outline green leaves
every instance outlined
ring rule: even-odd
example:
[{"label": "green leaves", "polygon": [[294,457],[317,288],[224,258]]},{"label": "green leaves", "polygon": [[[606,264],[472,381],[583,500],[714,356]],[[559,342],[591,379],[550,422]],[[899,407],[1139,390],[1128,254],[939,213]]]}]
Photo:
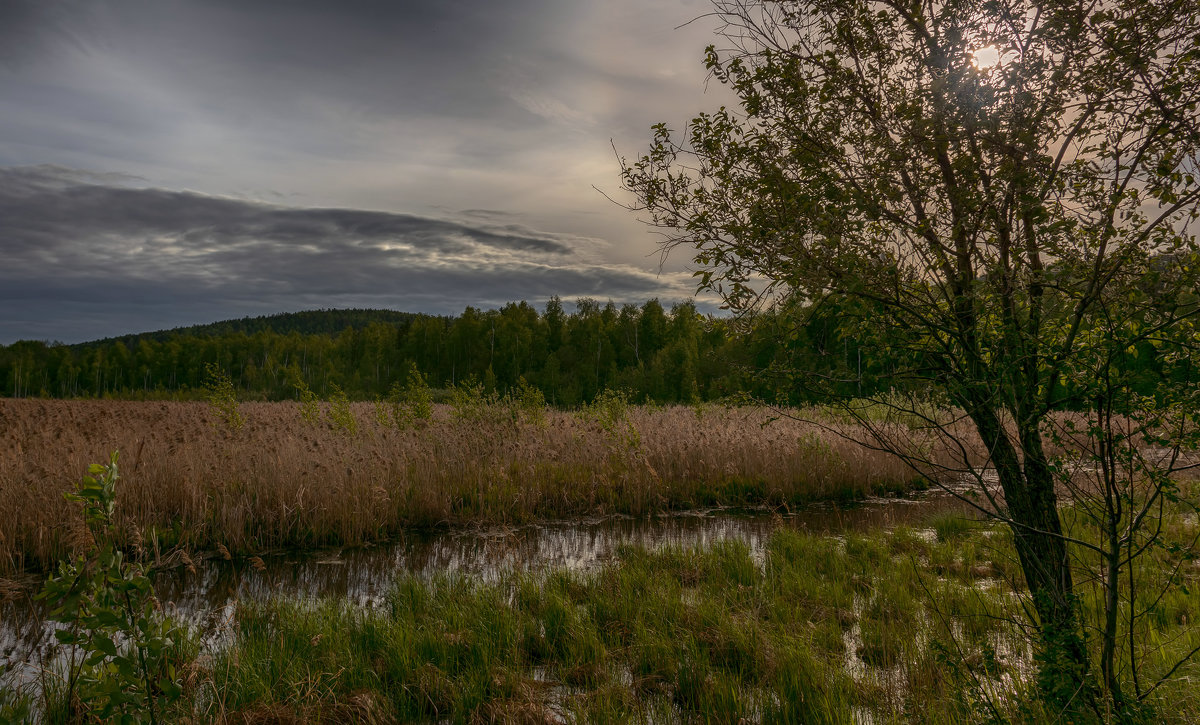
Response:
[{"label": "green leaves", "polygon": [[205,363],[205,380],[204,384],[205,398],[226,429],[235,433],[241,430],[245,422],[244,415],[240,412],[236,392],[231,379],[218,365],[211,363]]},{"label": "green leaves", "polygon": [[89,465],[88,471],[90,475],[85,475],[74,493],[69,492],[64,494],[65,500],[83,503],[85,521],[94,537],[104,533],[110,523],[115,505],[115,484],[119,478],[117,462],[118,452],[111,453],[109,465],[93,464]]},{"label": "green leaves", "polygon": [[183,634],[171,621],[158,615],[152,583],[144,567],[127,561],[115,544],[118,532],[115,519],[118,452],[112,452],[108,465],[92,464],[74,492],[65,494],[66,499],[83,504],[83,516],[95,543],[93,549],[71,561],[63,561],[35,598],[49,604],[50,619],[61,626],[53,633],[58,644],[69,649],[64,699],[73,717],[125,723],[157,722],[162,702],[172,702],[182,695],[173,659]]},{"label": "green leaves", "polygon": [[[932,417],[925,423],[963,454],[951,470],[971,474],[977,432],[1000,479],[1013,528],[1038,532],[1022,538],[1023,558],[1046,644],[1066,660],[1042,663],[1080,693],[1087,668],[1071,602],[1071,570],[1062,549],[1055,487],[1077,483],[1046,465],[1044,433],[1066,410],[1092,417],[1074,458],[1097,471],[1079,496],[1094,508],[1101,531],[1152,530],[1150,503],[1132,509],[1135,488],[1155,503],[1173,495],[1170,480],[1180,456],[1197,450],[1196,408],[1171,402],[1200,398],[1196,336],[1199,245],[1193,232],[1200,212],[1195,166],[1200,154],[1200,54],[1196,47],[1200,8],[1195,2],[1042,3],[1025,0],[868,4],[857,0],[713,0],[726,42],[709,47],[704,64],[740,106],[695,116],[682,134],[657,125],[648,154],[622,168],[623,186],[639,200],[631,208],[664,231],[663,254],[680,247],[694,257],[699,288],[716,292],[735,314],[805,308],[809,331],[829,307],[858,321],[828,326],[844,334],[811,337],[821,350],[844,359],[841,377],[822,364],[789,369],[786,384],[838,400],[874,369],[873,401],[887,404],[881,390],[938,391],[975,426],[968,436]],[[1114,619],[1109,620],[1103,672],[1117,702]],[[949,474],[900,442],[861,441]],[[971,63],[973,50],[997,48],[1001,62],[986,71]],[[1119,570],[1086,577],[1118,591]],[[1132,560],[1113,540],[1112,561]],[[1142,455],[1148,443],[1170,455]],[[1113,595],[1108,612],[1116,618],[1120,598]],[[920,413],[907,402],[897,410]]]},{"label": "green leaves", "polygon": [[422,426],[433,418],[433,407],[432,392],[416,364],[410,361],[407,384],[402,387],[399,381],[394,383],[388,397],[392,412],[392,423],[399,429]]}]

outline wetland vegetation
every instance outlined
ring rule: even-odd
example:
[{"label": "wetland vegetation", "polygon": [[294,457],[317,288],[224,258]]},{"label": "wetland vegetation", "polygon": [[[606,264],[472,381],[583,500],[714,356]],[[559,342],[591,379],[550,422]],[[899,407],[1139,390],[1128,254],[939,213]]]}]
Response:
[{"label": "wetland vegetation", "polygon": [[477,390],[429,408],[429,419],[409,420],[410,410],[369,403],[313,403],[307,420],[303,403],[233,403],[241,424],[233,428],[220,403],[22,400],[0,399],[0,443],[8,452],[0,461],[0,520],[7,522],[0,540],[0,574],[43,569],[89,541],[64,497],[88,465],[120,449],[125,477],[121,494],[121,535],[126,544],[158,556],[181,544],[188,550],[256,555],[266,549],[359,544],[387,539],[409,528],[493,524],[611,514],[645,515],[672,510],[723,505],[789,507],[816,500],[848,501],[883,492],[902,492],[927,485],[899,460],[844,440],[829,430],[776,416],[762,408],[630,406],[616,395],[575,413],[489,398]]},{"label": "wetland vegetation", "polygon": [[[1051,722],[1055,716],[1036,695],[1033,636],[1022,610],[1028,603],[1008,530],[998,524],[942,515],[915,526],[831,534],[805,532],[778,522],[759,550],[733,539],[698,548],[622,546],[612,560],[586,569],[510,570],[485,579],[469,575],[398,573],[381,601],[368,606],[341,598],[294,599],[283,595],[241,602],[231,611],[223,644],[204,648],[186,636],[169,650],[181,690],[177,699],[162,698],[166,720],[200,722],[510,722],[814,722]],[[1200,641],[1194,622],[1200,602],[1180,589],[1159,604],[1137,639],[1144,676],[1156,675]],[[1143,706],[1155,722],[1188,723],[1200,715],[1200,701],[1192,684],[1200,669],[1194,662],[1170,676]],[[1139,577],[1174,572],[1186,586],[1200,585],[1200,571],[1185,553],[1161,551]],[[1081,611],[1098,626],[1103,588],[1092,581],[1082,588]],[[53,722],[73,722],[60,690],[49,689],[42,704]],[[1175,536],[1195,535],[1195,518],[1171,512],[1163,521]],[[11,694],[7,712],[15,713],[18,700]]]},{"label": "wetland vegetation", "polygon": [[[635,406],[624,391],[605,391],[576,411],[550,408],[532,385],[501,396],[476,383],[459,385],[439,404],[415,367],[386,400],[352,402],[338,389],[325,401],[297,380],[298,402],[242,402],[223,371],[212,367],[204,402],[0,400],[2,442],[13,454],[0,461],[0,517],[10,522],[0,542],[6,597],[19,600],[33,593],[32,576],[71,556],[95,556],[100,542],[150,570],[203,570],[205,557],[239,560],[270,580],[271,552],[384,542],[412,531],[499,527],[501,540],[522,523],[625,515],[637,518],[698,508],[750,506],[775,519],[757,549],[734,537],[700,545],[626,546],[590,567],[502,567],[488,573],[389,570],[383,594],[368,601],[275,592],[224,600],[218,624],[175,627],[169,617],[147,619],[157,670],[141,675],[162,719],[199,722],[1042,722],[1062,714],[1038,695],[1039,650],[1028,618],[1031,603],[1008,527],[955,513],[900,526],[824,533],[803,530],[790,512],[816,502],[851,503],[869,496],[907,494],[930,485],[901,458],[870,446],[906,439],[913,455],[949,470],[967,470],[988,460],[979,448],[937,447],[920,412],[899,416],[886,404],[864,402],[852,411],[715,405]],[[1200,715],[1200,703],[1187,684],[1200,674],[1193,588],[1199,584],[1194,482],[1184,477],[1158,516],[1157,544],[1130,575],[1130,591],[1161,592],[1155,601],[1133,601],[1118,630],[1147,688],[1146,696],[1120,716],[1186,723]],[[7,676],[0,718],[82,723],[115,704],[66,685],[55,669],[70,651],[34,647],[42,663]],[[1087,632],[1101,632],[1106,620],[1104,575],[1084,497],[1063,509]],[[101,533],[77,512],[73,480],[107,449],[123,450],[121,492]],[[138,650],[92,651],[99,667]],[[1064,438],[1051,452],[1063,460],[1079,452]],[[1064,413],[1057,420],[1064,430],[1087,418]]]}]

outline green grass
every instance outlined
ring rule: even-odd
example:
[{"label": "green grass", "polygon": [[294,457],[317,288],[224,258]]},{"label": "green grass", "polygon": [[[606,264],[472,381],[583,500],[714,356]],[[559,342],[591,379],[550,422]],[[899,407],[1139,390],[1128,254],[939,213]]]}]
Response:
[{"label": "green grass", "polygon": [[[194,663],[185,707],[176,716],[202,722],[546,722],[561,717],[569,722],[858,723],[867,712],[879,723],[1044,722],[1054,717],[1040,705],[1032,684],[1032,653],[1020,620],[1019,578],[1009,533],[993,524],[963,526],[929,521],[936,538],[908,528],[840,538],[779,529],[758,559],[740,542],[719,542],[703,550],[622,548],[615,561],[593,572],[511,573],[491,583],[464,577],[400,578],[381,609],[367,610],[331,600],[301,603],[281,600],[239,606],[229,647]],[[1200,639],[1190,624],[1200,613],[1194,596],[1181,591],[1164,598],[1139,634],[1148,643],[1144,673],[1151,676]],[[1200,663],[1188,664],[1147,701],[1157,721],[1181,724],[1200,720],[1200,702],[1189,683],[1200,675]],[[1083,610],[1093,617],[1097,605],[1089,587],[1080,586]],[[1193,587],[1200,575],[1194,566],[1183,574]],[[1163,551],[1160,566],[1181,553]],[[1186,524],[1171,518],[1172,532]]]},{"label": "green grass", "polygon": [[[932,541],[906,529],[842,539],[782,530],[772,536],[762,562],[740,543],[720,542],[705,550],[622,548],[616,561],[592,573],[511,574],[492,584],[461,578],[402,578],[393,588],[385,611],[366,611],[330,601],[307,604],[277,602],[240,608],[235,642],[207,668],[207,695],[194,694],[200,719],[252,720],[267,713],[278,721],[328,721],[372,717],[379,722],[543,722],[555,712],[573,722],[778,722],[853,723],[867,710],[881,722],[981,722],[995,717],[1033,723],[1044,715],[1025,689],[1030,657],[1022,630],[1009,621],[1019,614],[1012,590],[995,575],[1012,571],[1010,543],[1002,531],[979,523]],[[1157,702],[1163,722],[1191,722],[1200,712],[1180,687],[1172,685]],[[1166,638],[1185,631],[1179,620],[1192,604],[1183,598],[1169,600],[1158,633]]]}]

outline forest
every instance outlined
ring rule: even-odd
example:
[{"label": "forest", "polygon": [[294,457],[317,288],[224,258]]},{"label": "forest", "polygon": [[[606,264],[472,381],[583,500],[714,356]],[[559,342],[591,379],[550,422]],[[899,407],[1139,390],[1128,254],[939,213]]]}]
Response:
[{"label": "forest", "polygon": [[[895,367],[923,363],[903,360],[887,342],[865,332],[861,323],[871,312],[844,302],[774,310],[739,319],[700,314],[692,301],[677,303],[666,309],[656,298],[639,305],[579,299],[570,313],[556,296],[540,312],[528,302],[510,303],[499,309],[466,308],[460,316],[442,316],[382,310],[321,310],[279,314],[106,339],[71,345],[24,340],[0,348],[0,396],[53,398],[196,399],[203,397],[207,365],[215,365],[230,376],[241,400],[294,400],[298,381],[325,398],[337,387],[353,400],[384,398],[394,384],[403,383],[413,363],[433,388],[448,389],[467,381],[480,382],[485,390],[506,393],[523,381],[541,390],[547,403],[566,409],[590,402],[603,389],[623,389],[636,401],[667,404],[718,400],[738,395],[790,406],[869,396],[898,385]],[[1162,373],[1152,344],[1130,350],[1122,364],[1135,378],[1135,387],[1149,393]]]},{"label": "forest", "polygon": [[860,394],[877,382],[852,333],[830,315],[785,316],[765,314],[746,324],[745,336],[736,335],[732,319],[700,314],[692,301],[664,307],[656,298],[639,305],[580,299],[569,313],[559,298],[552,298],[541,312],[527,302],[511,303],[498,310],[469,307],[456,317],[377,310],[327,310],[280,314],[69,345],[26,341],[0,347],[0,397],[182,399],[200,397],[209,363],[226,371],[243,399],[276,400],[295,398],[298,380],[324,397],[337,385],[352,399],[367,400],[386,395],[394,382],[403,381],[412,362],[434,388],[449,388],[473,378],[490,391],[506,392],[523,380],[540,389],[549,404],[570,408],[590,401],[604,388],[627,389],[635,400],[667,403],[712,400],[738,394],[791,403],[807,402],[805,391],[794,388],[785,377],[762,372],[797,366],[828,373],[849,394]]}]

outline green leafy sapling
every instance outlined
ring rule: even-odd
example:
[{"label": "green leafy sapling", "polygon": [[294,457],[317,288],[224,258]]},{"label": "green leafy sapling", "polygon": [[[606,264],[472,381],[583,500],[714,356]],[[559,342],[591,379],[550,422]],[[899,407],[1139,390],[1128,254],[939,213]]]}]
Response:
[{"label": "green leafy sapling", "polygon": [[299,397],[300,407],[300,414],[305,423],[311,426],[316,426],[320,419],[320,400],[303,379],[297,375],[293,381],[293,385],[297,391]]},{"label": "green leafy sapling", "polygon": [[220,367],[212,363],[206,363],[204,388],[206,401],[227,429],[232,432],[240,431],[244,425],[245,419],[239,408],[236,392],[231,379]]},{"label": "green leafy sapling", "polygon": [[351,437],[357,433],[358,425],[353,413],[348,396],[340,386],[331,383],[332,392],[329,397],[328,417],[331,424],[336,431]]},{"label": "green leafy sapling", "polygon": [[115,520],[118,452],[112,452],[108,465],[92,464],[74,492],[65,494],[67,500],[83,504],[84,521],[93,541],[90,551],[61,563],[36,597],[50,608],[49,618],[61,626],[54,634],[59,644],[70,648],[62,694],[69,721],[78,718],[121,723],[162,722],[164,706],[179,699],[182,691],[176,667],[184,635],[169,617],[162,615],[146,567],[127,560],[117,544],[118,526]]},{"label": "green leafy sapling", "polygon": [[506,397],[511,416],[514,422],[523,422],[543,429],[547,425],[546,414],[546,404],[543,392],[538,388],[528,383],[524,377],[520,377],[515,388]]},{"label": "green leafy sapling", "polygon": [[388,400],[392,409],[392,419],[396,428],[401,429],[418,426],[433,419],[433,400],[432,393],[424,377],[420,372],[415,363],[410,363],[407,384],[403,387],[398,381],[394,384],[389,394]]},{"label": "green leafy sapling", "polygon": [[605,389],[599,392],[592,403],[584,407],[578,414],[581,419],[598,425],[611,445],[618,450],[633,451],[640,449],[641,443],[640,433],[630,417],[630,392],[619,389]]},{"label": "green leafy sapling", "polygon": [[458,383],[451,391],[450,403],[452,410],[452,415],[460,420],[478,422],[486,421],[491,416],[495,414],[495,408],[499,400],[495,392],[486,390],[485,384],[472,375]]}]

